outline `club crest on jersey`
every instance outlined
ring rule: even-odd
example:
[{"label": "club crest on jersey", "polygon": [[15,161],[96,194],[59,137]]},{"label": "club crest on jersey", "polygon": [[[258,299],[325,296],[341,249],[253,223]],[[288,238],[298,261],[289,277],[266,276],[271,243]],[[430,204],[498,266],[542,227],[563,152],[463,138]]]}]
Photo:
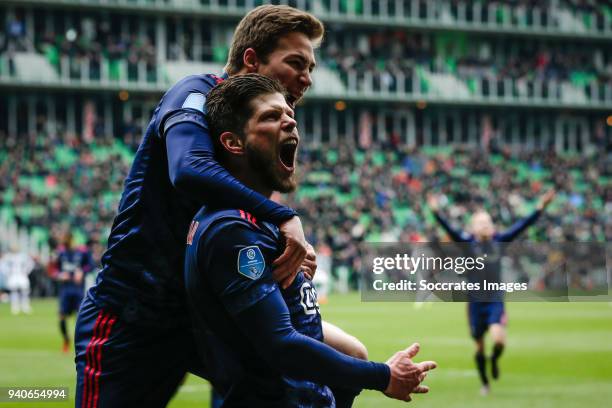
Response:
[{"label": "club crest on jersey", "polygon": [[254,280],[258,279],[263,273],[265,269],[265,260],[258,246],[249,246],[240,250],[238,255],[237,266],[238,272],[248,278]]},{"label": "club crest on jersey", "polygon": [[305,314],[309,315],[313,315],[319,313],[319,304],[318,304],[316,291],[314,287],[311,282],[305,281],[300,288],[300,292],[301,300],[300,302]]}]

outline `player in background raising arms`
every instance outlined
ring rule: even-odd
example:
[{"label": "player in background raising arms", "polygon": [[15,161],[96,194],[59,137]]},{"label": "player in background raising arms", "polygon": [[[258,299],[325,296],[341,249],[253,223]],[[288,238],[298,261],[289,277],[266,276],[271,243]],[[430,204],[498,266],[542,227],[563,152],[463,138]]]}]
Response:
[{"label": "player in background raising arms", "polygon": [[[467,275],[468,281],[482,284],[484,279],[490,282],[501,282],[501,260],[504,249],[502,243],[511,242],[530,226],[534,224],[555,196],[555,190],[550,190],[541,197],[535,211],[524,219],[518,221],[507,230],[501,232],[497,231],[489,213],[484,210],[479,210],[472,215],[469,233],[455,228],[440,214],[438,200],[432,193],[427,197],[428,204],[438,222],[449,235],[453,241],[467,243],[472,256],[487,255],[483,273],[471,272]],[[499,371],[498,360],[505,348],[507,318],[505,312],[503,291],[498,291],[486,297],[486,301],[482,301],[482,297],[468,293],[468,311],[470,330],[476,346],[475,361],[482,384],[481,395],[487,395],[490,389],[486,366],[484,338],[486,331],[490,329],[493,346],[491,358],[491,374],[494,379],[499,379]]]}]

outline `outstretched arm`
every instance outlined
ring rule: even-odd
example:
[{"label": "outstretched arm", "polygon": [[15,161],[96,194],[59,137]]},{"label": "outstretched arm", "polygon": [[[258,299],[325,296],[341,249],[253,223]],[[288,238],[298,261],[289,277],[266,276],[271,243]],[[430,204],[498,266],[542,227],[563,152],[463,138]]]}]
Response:
[{"label": "outstretched arm", "polygon": [[[400,352],[386,364],[370,362],[347,356],[316,340],[298,333],[292,326],[290,313],[278,287],[271,279],[268,264],[275,251],[275,241],[258,229],[243,221],[225,220],[211,226],[200,240],[197,248],[188,248],[188,258],[197,252],[197,271],[188,268],[186,278],[188,292],[197,308],[199,289],[196,277],[202,274],[206,277],[208,286],[219,299],[221,303],[259,355],[270,365],[286,376],[344,388],[365,388],[383,391],[392,398],[405,399],[412,393],[427,392],[427,388],[419,385],[424,378],[426,371],[435,367],[433,362],[414,363],[410,360],[418,350],[418,346]],[[245,269],[249,263],[264,268],[258,275],[245,274]],[[250,262],[243,256],[245,249],[251,252]]]},{"label": "outstretched arm", "polygon": [[542,213],[552,201],[555,196],[555,190],[548,190],[540,199],[536,211],[535,211],[527,217],[518,221],[507,230],[496,235],[497,240],[503,242],[509,242],[513,240],[530,226],[536,222]]},{"label": "outstretched arm", "polygon": [[434,216],[437,221],[442,227],[449,235],[453,241],[458,242],[470,242],[472,237],[471,235],[459,229],[452,227],[448,221],[443,217],[441,215],[438,211],[433,211]]},{"label": "outstretched arm", "polygon": [[238,324],[265,361],[284,375],[297,379],[302,379],[328,385],[332,387],[368,389],[379,390],[391,398],[410,401],[410,393],[427,393],[429,388],[420,384],[425,378],[428,371],[437,367],[434,361],[415,363],[410,360],[418,353],[419,345],[415,344],[408,348],[397,353],[388,360],[386,364],[362,360],[347,356],[320,342],[299,333],[291,326],[289,311],[279,291],[274,291],[251,307],[234,316]]},{"label": "outstretched arm", "polygon": [[496,234],[497,241],[504,242],[508,242],[512,241],[525,230],[530,226],[535,223],[541,214],[541,210],[536,210],[531,214],[527,217],[518,221],[505,231]]},{"label": "outstretched arm", "polygon": [[383,391],[388,387],[390,373],[388,365],[362,360],[340,353],[323,343],[298,333],[291,324],[290,315],[285,302],[278,290],[271,293],[259,302],[235,316],[236,322],[255,347],[257,351],[270,365],[289,377],[307,380],[331,386],[372,389]]},{"label": "outstretched arm", "polygon": [[440,214],[438,200],[432,193],[427,196],[427,202],[436,220],[441,226],[449,235],[453,241],[458,242],[469,242],[472,240],[472,236],[461,230],[455,228],[451,226],[449,222]]}]

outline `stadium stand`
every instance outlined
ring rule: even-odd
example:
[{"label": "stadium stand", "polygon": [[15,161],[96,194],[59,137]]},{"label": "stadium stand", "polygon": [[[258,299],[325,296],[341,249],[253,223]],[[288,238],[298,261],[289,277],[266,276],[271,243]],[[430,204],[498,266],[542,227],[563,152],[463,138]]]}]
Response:
[{"label": "stadium stand", "polygon": [[[612,226],[608,221],[612,213],[612,160],[598,150],[592,155],[558,155],[551,151],[527,150],[518,154],[493,147],[490,151],[459,145],[451,147],[408,148],[390,144],[375,145],[366,150],[344,144],[303,147],[300,158],[302,183],[298,192],[289,197],[289,203],[302,214],[309,239],[316,245],[327,245],[332,249],[334,270],[345,265],[355,270],[361,242],[413,242],[443,239],[424,203],[425,193],[440,194],[451,219],[464,223],[475,208],[484,205],[499,223],[506,225],[533,209],[536,197],[545,189],[555,187],[560,197],[537,226],[530,230],[527,238],[534,240],[605,242],[612,239]],[[12,137],[2,140],[3,159],[0,168],[0,185],[3,191],[0,207],[3,217],[10,217],[37,239],[54,248],[66,226],[74,231],[77,242],[83,244],[88,240],[104,245],[118,202],[123,178],[129,168],[134,151],[122,139],[100,139],[87,143],[65,134],[56,139],[41,135],[30,140],[31,144],[17,144]]]}]

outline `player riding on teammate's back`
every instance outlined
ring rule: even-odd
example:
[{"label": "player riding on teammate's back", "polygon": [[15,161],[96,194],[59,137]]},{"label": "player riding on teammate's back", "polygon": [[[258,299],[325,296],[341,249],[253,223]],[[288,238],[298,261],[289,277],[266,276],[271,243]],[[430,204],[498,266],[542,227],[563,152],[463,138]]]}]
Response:
[{"label": "player riding on teammate's back", "polygon": [[[243,208],[259,219],[268,221],[278,226],[286,244],[284,253],[275,261],[275,278],[286,286],[293,280],[306,254],[306,244],[300,221],[292,209],[279,205],[240,183],[215,161],[213,148],[204,114],[204,104],[208,91],[227,76],[195,75],[181,80],[165,94],[156,109],[143,137],[127,179],[102,262],[102,268],[95,285],[88,293],[79,313],[75,339],[77,374],[76,405],[114,407],[133,406],[164,407],[188,370],[208,378],[216,376],[198,358],[186,304],[183,279],[184,247],[190,221],[203,204],[227,204]],[[314,68],[313,46],[323,37],[324,27],[313,15],[285,6],[263,6],[253,10],[241,21],[234,36],[227,69],[229,76],[246,72],[258,72],[278,79],[297,102],[311,85],[310,71]]]}]

